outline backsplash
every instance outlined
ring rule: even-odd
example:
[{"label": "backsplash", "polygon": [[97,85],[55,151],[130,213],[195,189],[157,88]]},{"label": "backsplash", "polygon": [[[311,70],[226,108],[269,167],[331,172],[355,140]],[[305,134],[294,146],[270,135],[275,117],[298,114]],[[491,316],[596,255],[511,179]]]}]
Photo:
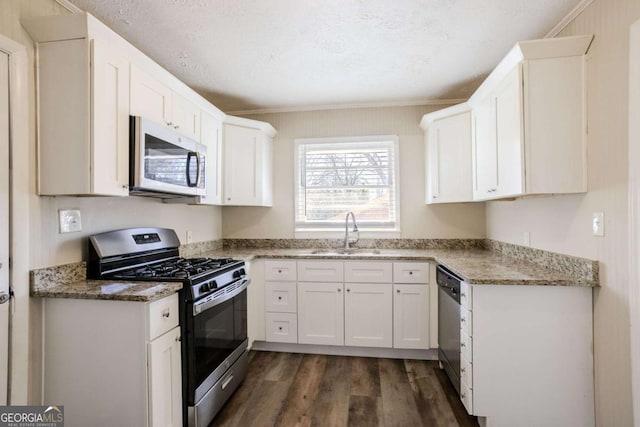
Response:
[{"label": "backsplash", "polygon": [[[355,247],[359,248],[392,249],[467,249],[485,249],[484,239],[360,239]],[[254,248],[267,249],[278,249],[341,248],[344,244],[344,239],[224,239],[224,249],[250,249]]]},{"label": "backsplash", "polygon": [[223,239],[218,239],[216,240],[184,244],[179,247],[179,253],[181,257],[188,258],[193,257],[201,253],[215,251],[223,248]]}]

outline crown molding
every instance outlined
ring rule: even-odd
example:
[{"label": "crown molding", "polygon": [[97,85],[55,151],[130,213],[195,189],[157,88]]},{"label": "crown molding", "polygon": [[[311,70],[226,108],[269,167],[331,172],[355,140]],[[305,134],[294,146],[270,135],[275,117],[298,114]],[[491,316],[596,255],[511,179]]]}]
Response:
[{"label": "crown molding", "polygon": [[544,38],[551,38],[555,37],[563,30],[585,10],[594,0],[583,0],[575,6],[565,17],[544,36]]},{"label": "crown molding", "polygon": [[69,0],[55,0],[58,4],[70,12],[74,14],[80,14],[85,12]]},{"label": "crown molding", "polygon": [[425,98],[419,99],[401,101],[372,102],[341,104],[329,104],[283,107],[279,107],[244,110],[228,111],[227,114],[234,115],[246,115],[276,113],[300,112],[309,111],[331,110],[348,109],[373,108],[414,106],[429,105],[447,105],[458,104],[466,101],[466,98],[452,99],[442,99]]}]

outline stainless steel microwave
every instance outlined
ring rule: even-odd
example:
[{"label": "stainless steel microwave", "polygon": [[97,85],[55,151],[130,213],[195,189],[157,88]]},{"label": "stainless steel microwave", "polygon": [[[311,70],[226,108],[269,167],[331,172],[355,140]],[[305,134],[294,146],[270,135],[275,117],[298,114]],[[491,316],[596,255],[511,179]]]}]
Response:
[{"label": "stainless steel microwave", "polygon": [[142,117],[132,116],[130,122],[130,171],[129,176],[130,194],[170,198],[176,195],[206,195],[205,181],[206,167],[206,146],[180,134],[165,126]]}]

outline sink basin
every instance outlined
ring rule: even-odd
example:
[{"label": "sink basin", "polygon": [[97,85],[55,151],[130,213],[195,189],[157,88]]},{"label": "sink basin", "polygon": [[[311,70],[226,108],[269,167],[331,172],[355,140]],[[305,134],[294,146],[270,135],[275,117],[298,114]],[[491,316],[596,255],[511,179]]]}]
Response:
[{"label": "sink basin", "polygon": [[341,248],[335,249],[332,248],[328,249],[320,249],[312,250],[310,254],[317,255],[376,255],[380,254],[380,250],[375,249],[357,248]]}]

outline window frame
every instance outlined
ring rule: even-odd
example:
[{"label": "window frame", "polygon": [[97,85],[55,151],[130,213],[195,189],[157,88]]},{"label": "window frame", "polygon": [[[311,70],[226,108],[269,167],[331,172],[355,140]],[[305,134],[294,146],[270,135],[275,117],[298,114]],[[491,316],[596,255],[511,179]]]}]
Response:
[{"label": "window frame", "polygon": [[300,227],[297,218],[299,191],[301,177],[300,162],[300,146],[307,144],[327,144],[372,142],[390,142],[392,146],[393,164],[393,170],[391,176],[392,182],[390,186],[394,192],[395,223],[393,228],[367,228],[365,224],[358,223],[361,237],[368,238],[382,237],[387,238],[396,238],[401,237],[400,213],[400,162],[399,137],[395,135],[371,135],[366,136],[325,137],[315,138],[295,138],[293,154],[294,170],[293,189],[294,193],[293,216],[295,238],[338,238],[344,236],[344,224],[338,224],[334,227]]}]

